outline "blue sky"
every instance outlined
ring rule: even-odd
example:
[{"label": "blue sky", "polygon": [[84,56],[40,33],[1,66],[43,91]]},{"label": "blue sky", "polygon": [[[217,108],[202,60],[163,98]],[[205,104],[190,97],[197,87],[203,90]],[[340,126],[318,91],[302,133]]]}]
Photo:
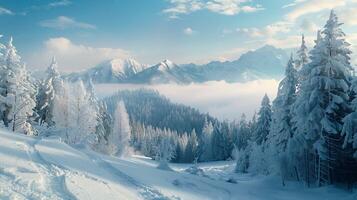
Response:
[{"label": "blue sky", "polygon": [[348,36],[348,41],[357,44],[357,15],[355,11],[357,4],[357,0],[205,0],[58,0],[0,0],[0,22],[4,44],[10,35],[14,37],[14,42],[25,62],[32,68],[44,68],[49,62],[52,55],[56,56],[62,71],[75,71],[87,68],[114,57],[130,57],[146,64],[153,64],[165,59],[169,59],[177,63],[204,63],[213,60],[230,60],[238,58],[243,52],[260,47],[265,44],[270,44],[282,48],[292,48],[299,45],[300,35],[304,33],[311,47],[317,30],[326,21],[330,9],[334,8],[342,20],[347,23],[343,27]]}]

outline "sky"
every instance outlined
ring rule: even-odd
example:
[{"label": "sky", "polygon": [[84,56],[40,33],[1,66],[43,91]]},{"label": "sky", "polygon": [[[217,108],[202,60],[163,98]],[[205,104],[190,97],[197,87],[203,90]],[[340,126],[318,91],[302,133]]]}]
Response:
[{"label": "sky", "polygon": [[169,59],[178,64],[187,63],[204,63],[215,60],[235,60],[244,52],[258,48],[265,44],[270,44],[280,48],[293,48],[299,46],[301,34],[305,34],[308,45],[312,47],[317,30],[321,28],[327,20],[330,9],[334,9],[344,24],[342,29],[347,33],[347,39],[352,45],[351,49],[357,51],[357,6],[357,0],[100,0],[0,0],[0,17],[1,33],[3,37],[0,41],[5,44],[11,35],[14,39],[14,43],[23,59],[31,69],[43,69],[49,65],[52,56],[56,56],[60,70],[64,72],[84,70],[104,61],[114,58],[133,58],[144,64],[155,64],[165,59]]}]

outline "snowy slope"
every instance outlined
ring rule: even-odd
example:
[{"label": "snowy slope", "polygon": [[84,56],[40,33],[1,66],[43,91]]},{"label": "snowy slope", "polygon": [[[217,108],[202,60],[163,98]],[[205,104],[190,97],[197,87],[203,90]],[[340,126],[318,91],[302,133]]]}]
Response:
[{"label": "snowy slope", "polygon": [[[0,199],[86,199],[126,199],[154,199],[158,200],[173,199],[186,199],[190,200],[201,199],[212,199],[219,200],[240,199],[244,200],[275,199],[287,200],[292,199],[317,200],[322,199],[326,200],[331,199],[349,200],[356,199],[356,195],[331,187],[312,189],[307,189],[297,183],[288,183],[288,187],[281,187],[278,177],[257,177],[249,175],[232,174],[233,162],[224,162],[206,163],[199,166],[205,171],[203,176],[189,174],[185,171],[190,165],[179,164],[171,165],[175,171],[166,171],[158,170],[154,161],[138,156],[125,159],[120,159],[101,155],[79,147],[73,148],[63,143],[57,138],[51,138],[39,139],[15,134],[0,130]],[[233,178],[237,180],[236,184],[226,182],[227,178]]]},{"label": "snowy slope", "polygon": [[80,79],[85,81],[89,76],[94,82],[101,83],[116,83],[125,82],[131,77],[143,70],[144,70],[146,66],[141,64],[133,59],[113,59],[108,61],[107,61],[100,64],[95,67],[83,72],[70,74],[67,78],[73,81]]}]

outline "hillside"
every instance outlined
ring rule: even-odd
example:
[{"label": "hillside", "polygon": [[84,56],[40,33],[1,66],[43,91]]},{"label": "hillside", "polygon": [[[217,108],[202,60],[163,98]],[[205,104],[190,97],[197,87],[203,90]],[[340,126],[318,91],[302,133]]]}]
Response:
[{"label": "hillside", "polygon": [[206,118],[213,123],[219,121],[208,114],[200,113],[198,110],[188,106],[173,103],[168,99],[157,92],[152,90],[141,89],[139,90],[130,91],[128,90],[119,92],[111,96],[104,99],[108,106],[108,111],[114,111],[118,101],[123,100],[129,115],[132,122],[138,122],[160,128],[168,128],[176,131],[179,133],[190,133],[194,128],[200,136]]},{"label": "hillside", "polygon": [[[327,199],[351,200],[356,197],[352,194],[330,187],[311,189],[306,189],[302,186],[290,182],[287,187],[280,186],[279,179],[274,177],[256,177],[249,175],[232,174],[231,170],[235,167],[232,162],[225,162],[207,163],[199,166],[203,169],[204,177],[190,174],[185,171],[190,165],[172,165],[174,171],[163,171],[156,168],[156,163],[146,158],[138,156],[122,159],[100,155],[84,148],[73,148],[63,143],[56,138],[36,138],[0,130],[0,153],[1,157],[0,168],[0,199],[14,199],[25,200],[29,199],[58,200],[86,200],[91,199],[124,200],[145,199],[154,200],[170,200],[221,199],[227,200],[239,198],[243,200],[279,199],[290,200],[294,199],[317,200]],[[225,182],[230,178],[236,180],[237,184]]]}]

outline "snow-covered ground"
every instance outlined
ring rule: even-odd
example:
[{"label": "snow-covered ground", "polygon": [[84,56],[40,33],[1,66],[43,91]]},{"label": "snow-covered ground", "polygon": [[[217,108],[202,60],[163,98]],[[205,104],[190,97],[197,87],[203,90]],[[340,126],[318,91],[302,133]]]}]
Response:
[{"label": "snow-covered ground", "polygon": [[[171,199],[175,200],[180,199],[192,200],[196,199],[233,200],[271,200],[275,199],[288,200],[330,200],[350,200],[357,199],[357,194],[344,191],[331,186],[322,188],[308,189],[297,183],[289,182],[286,187],[282,187],[278,177],[255,176],[247,174],[233,174],[234,162],[218,162],[199,164],[202,171],[197,175],[189,174],[187,169],[193,165],[181,164],[172,164],[173,171],[165,171],[156,169],[156,163],[148,158],[137,156],[125,159],[104,156],[82,148],[73,148],[63,143],[57,138],[45,138],[41,139],[15,134],[0,130],[0,199],[35,199],[49,199],[53,200],[60,199],[70,200],[75,198],[84,200],[97,199],[103,200],[118,199],[128,200],[133,199],[151,199],[160,200]],[[230,179],[237,183],[226,182]]]}]

